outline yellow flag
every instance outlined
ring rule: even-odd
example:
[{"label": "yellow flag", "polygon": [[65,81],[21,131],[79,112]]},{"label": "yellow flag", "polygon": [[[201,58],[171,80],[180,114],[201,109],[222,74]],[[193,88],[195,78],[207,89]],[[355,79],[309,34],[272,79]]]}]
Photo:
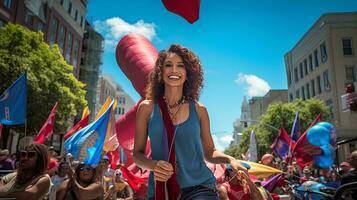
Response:
[{"label": "yellow flag", "polygon": [[85,107],[82,114],[82,118],[80,119],[83,119],[90,114],[90,112],[88,107],[89,106]]},{"label": "yellow flag", "polygon": [[94,121],[97,119],[107,110],[110,105],[112,101],[111,97],[109,96],[108,96],[105,102],[95,117]]},{"label": "yellow flag", "polygon": [[114,151],[118,148],[119,144],[116,133],[115,124],[115,113],[117,106],[117,102],[115,99],[114,102],[113,107],[110,114],[110,118],[108,122],[106,137],[104,142],[103,151],[107,152]]}]

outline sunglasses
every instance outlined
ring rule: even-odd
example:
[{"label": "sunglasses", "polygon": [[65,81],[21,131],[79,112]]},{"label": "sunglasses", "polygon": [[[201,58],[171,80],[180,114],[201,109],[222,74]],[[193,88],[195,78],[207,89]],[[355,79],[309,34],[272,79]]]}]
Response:
[{"label": "sunglasses", "polygon": [[36,151],[21,151],[20,153],[20,157],[23,158],[27,157],[28,158],[34,158],[36,155]]},{"label": "sunglasses", "polygon": [[81,172],[86,171],[91,171],[95,170],[91,167],[82,167],[79,169]]}]

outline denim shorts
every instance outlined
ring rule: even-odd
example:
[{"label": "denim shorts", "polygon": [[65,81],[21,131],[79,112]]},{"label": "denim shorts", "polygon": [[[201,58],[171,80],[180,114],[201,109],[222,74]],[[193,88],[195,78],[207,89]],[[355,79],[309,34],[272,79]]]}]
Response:
[{"label": "denim shorts", "polygon": [[181,189],[181,200],[219,200],[218,194],[216,190],[206,186],[200,185],[196,186],[195,186],[184,188]]}]

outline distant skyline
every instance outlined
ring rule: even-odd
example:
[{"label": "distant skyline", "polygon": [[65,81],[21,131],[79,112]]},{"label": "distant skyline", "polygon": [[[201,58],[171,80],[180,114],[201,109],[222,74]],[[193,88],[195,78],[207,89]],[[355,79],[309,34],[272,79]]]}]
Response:
[{"label": "distant skyline", "polygon": [[139,1],[119,0],[109,0],[103,1],[89,0],[87,18],[97,31],[105,37],[105,49],[102,68],[103,74],[110,74],[135,101],[139,100],[139,96],[116,64],[114,52],[117,43],[123,35],[130,33],[138,33],[147,37],[158,50],[167,49],[171,43],[178,43],[187,47],[197,54],[203,65],[205,77],[203,90],[200,100],[207,108],[210,116],[211,130],[217,148],[223,150],[232,141],[233,122],[240,117],[240,109],[243,97],[262,96],[271,89],[287,89],[287,84],[285,72],[284,56],[301,38],[322,14],[334,12],[350,12],[357,11],[357,1],[353,0],[260,0],[246,1],[240,0],[214,1],[201,1],[200,19],[193,24],[189,24],[182,18],[167,11],[159,0],[143,0]]}]

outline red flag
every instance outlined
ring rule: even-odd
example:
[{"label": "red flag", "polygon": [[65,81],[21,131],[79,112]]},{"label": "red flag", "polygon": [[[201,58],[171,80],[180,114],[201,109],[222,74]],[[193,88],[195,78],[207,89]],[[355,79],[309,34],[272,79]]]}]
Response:
[{"label": "red flag", "polygon": [[274,152],[277,155],[282,159],[286,159],[289,155],[289,151],[290,147],[294,147],[295,146],[295,142],[291,139],[284,128],[280,128],[279,134],[275,141],[271,146],[271,148]]},{"label": "red flag", "polygon": [[163,3],[167,10],[180,16],[187,20],[188,22],[192,24],[193,23],[199,18],[200,0],[162,0]]},{"label": "red flag", "polygon": [[53,132],[55,116],[57,109],[58,102],[56,102],[56,103],[52,109],[50,114],[45,123],[34,140],[33,142],[35,143],[42,144],[45,142],[45,139],[49,138]]},{"label": "red flag", "polygon": [[69,138],[75,133],[81,129],[88,125],[90,115],[89,114],[82,119],[74,126],[64,135],[64,140],[67,140]]},{"label": "red flag", "polygon": [[316,118],[310,125],[296,143],[296,144],[293,148],[292,154],[295,155],[296,159],[298,165],[303,168],[313,162],[313,156],[322,154],[322,151],[320,147],[317,147],[310,144],[307,139],[307,134],[309,129],[316,124],[321,121],[321,114],[319,114]]},{"label": "red flag", "polygon": [[0,137],[1,139],[2,132],[3,124],[0,124]]}]

